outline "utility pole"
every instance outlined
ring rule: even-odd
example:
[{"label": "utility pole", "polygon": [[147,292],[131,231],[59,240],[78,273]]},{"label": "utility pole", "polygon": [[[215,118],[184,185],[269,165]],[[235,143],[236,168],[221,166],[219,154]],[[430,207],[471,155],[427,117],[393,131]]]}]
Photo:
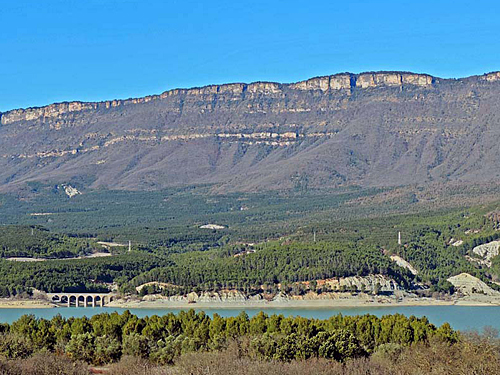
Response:
[{"label": "utility pole", "polygon": [[399,230],[398,235],[398,245],[401,246],[401,233]]},{"label": "utility pole", "polygon": [[316,232],[314,229],[313,234],[313,242],[316,242]]},{"label": "utility pole", "polygon": [[129,239],[129,247],[128,245],[129,249],[128,251],[131,252],[131,242]]}]

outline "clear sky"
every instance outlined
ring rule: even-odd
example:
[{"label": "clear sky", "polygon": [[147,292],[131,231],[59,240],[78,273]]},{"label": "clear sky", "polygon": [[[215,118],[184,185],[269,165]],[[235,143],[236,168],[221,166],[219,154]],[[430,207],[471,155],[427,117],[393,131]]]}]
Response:
[{"label": "clear sky", "polygon": [[0,111],[21,107],[38,106],[60,101],[80,100],[91,101],[142,96],[162,92],[170,88],[200,86],[213,83],[246,82],[261,80],[288,82],[345,71],[358,72],[374,70],[404,70],[427,73],[442,77],[459,77],[500,70],[500,1],[423,0],[331,1],[259,0],[211,0],[0,0]]}]

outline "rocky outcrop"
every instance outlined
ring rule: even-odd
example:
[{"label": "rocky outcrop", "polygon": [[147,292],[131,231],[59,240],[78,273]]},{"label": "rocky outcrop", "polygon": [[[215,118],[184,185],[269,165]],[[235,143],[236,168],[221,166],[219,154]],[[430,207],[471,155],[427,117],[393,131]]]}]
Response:
[{"label": "rocky outcrop", "polygon": [[88,109],[97,109],[98,103],[69,102],[65,103],[58,103],[49,105],[44,107],[23,109],[16,109],[2,114],[1,119],[1,124],[6,125],[14,122],[35,120],[41,118],[54,118],[67,113],[76,112]]},{"label": "rocky outcrop", "polygon": [[186,295],[165,297],[157,295],[148,295],[143,298],[145,301],[164,300],[179,303],[217,303],[221,302],[228,303],[243,303],[250,300],[253,301],[263,300],[261,295],[247,297],[241,292],[234,290],[224,290],[217,292],[202,292],[200,293],[192,292]]},{"label": "rocky outcrop", "polygon": [[491,267],[491,259],[494,257],[499,255],[500,243],[500,241],[494,241],[474,247],[473,252],[475,254],[480,257],[483,262],[489,267]]},{"label": "rocky outcrop", "polygon": [[448,243],[450,245],[456,247],[461,246],[463,244],[463,240],[458,240],[454,238],[451,238]]},{"label": "rocky outcrop", "polygon": [[339,90],[352,89],[355,87],[364,89],[369,88],[391,86],[401,86],[405,85],[424,86],[432,85],[435,79],[431,76],[423,74],[404,73],[396,72],[377,72],[375,73],[362,73],[357,75],[348,73],[322,77],[313,78],[308,80],[295,83],[290,85],[291,89],[306,90],[320,90],[324,91],[331,90]]},{"label": "rocky outcrop", "polygon": [[335,279],[319,280],[317,282],[318,286],[328,285],[333,290],[350,290],[352,289],[360,291],[373,292],[377,291],[392,292],[403,288],[394,280],[382,275],[371,275],[369,276],[355,276]]},{"label": "rocky outcrop", "polygon": [[464,295],[483,294],[490,296],[500,296],[500,292],[498,292],[489,287],[488,285],[479,279],[469,274],[465,273],[460,274],[447,279],[454,287]]},{"label": "rocky outcrop", "polygon": [[405,85],[428,86],[432,84],[434,79],[432,76],[422,74],[402,73],[393,72],[395,73],[367,73],[361,74],[357,77],[356,82],[357,87],[365,88],[385,86],[401,86]]},{"label": "rocky outcrop", "polygon": [[[404,289],[395,281],[387,276],[379,275],[364,276],[366,277],[357,276],[334,279],[318,280],[317,283],[318,287],[329,286],[332,292],[318,294],[312,291],[303,296],[294,296],[288,295],[281,291],[272,297],[272,301],[287,301],[293,299],[338,299],[347,292],[356,291],[363,291],[367,293],[380,292],[396,292]],[[179,303],[212,303],[216,302],[237,303],[243,303],[247,301],[271,300],[270,296],[260,294],[248,296],[237,290],[222,290],[217,292],[192,292],[185,295],[181,295],[166,297],[159,295],[147,295],[142,298],[146,301],[162,300]],[[174,285],[154,282],[150,282],[135,288],[139,291],[146,285],[156,285],[162,289],[166,287],[176,288]],[[307,281],[301,284],[309,284]]]},{"label": "rocky outcrop", "polygon": [[[39,158],[51,158],[82,154],[96,151],[117,145],[121,143],[131,142],[140,143],[159,144],[171,141],[183,141],[209,139],[216,139],[221,142],[233,143],[237,142],[241,144],[254,145],[267,145],[277,147],[283,147],[291,145],[300,139],[311,138],[326,138],[333,137],[336,133],[329,132],[319,133],[299,134],[292,132],[277,133],[263,132],[258,133],[208,133],[202,134],[198,133],[190,134],[181,134],[164,136],[154,135],[149,136],[145,135],[140,136],[134,135],[125,135],[107,140],[98,145],[94,145],[90,147],[82,147],[71,149],[62,150],[54,149],[49,151],[33,153],[28,153],[9,155],[10,158],[22,159]],[[98,164],[102,164],[106,161],[102,161]]]},{"label": "rocky outcrop", "polygon": [[70,198],[72,198],[78,195],[80,195],[82,194],[79,190],[74,187],[70,185],[62,185],[61,188],[63,188],[66,195]]},{"label": "rocky outcrop", "polygon": [[493,82],[500,81],[500,72],[494,72],[486,74],[483,77],[483,79],[489,82]]}]

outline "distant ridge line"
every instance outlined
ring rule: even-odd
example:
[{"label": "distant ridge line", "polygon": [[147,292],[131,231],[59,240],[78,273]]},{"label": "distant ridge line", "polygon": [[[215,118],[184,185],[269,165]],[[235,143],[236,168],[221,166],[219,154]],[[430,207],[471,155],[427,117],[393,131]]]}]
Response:
[{"label": "distant ridge line", "polygon": [[441,78],[423,73],[416,73],[405,71],[370,71],[356,74],[348,72],[338,73],[332,75],[312,77],[306,80],[289,83],[283,83],[267,81],[259,81],[248,83],[239,82],[188,88],[175,88],[159,94],[135,98],[121,99],[94,102],[76,101],[67,101],[55,103],[44,106],[13,109],[5,112],[0,112],[0,123],[4,125],[23,120],[33,120],[42,117],[55,117],[66,112],[78,112],[84,110],[96,110],[103,107],[108,108],[124,105],[145,103],[175,95],[196,95],[239,94],[250,92],[268,94],[278,93],[284,88],[300,90],[350,90],[356,88],[362,89],[383,86],[401,86],[405,85],[424,86],[430,86],[437,83],[449,81],[453,82],[474,79],[481,81],[492,82],[500,80],[500,71],[460,78]]}]

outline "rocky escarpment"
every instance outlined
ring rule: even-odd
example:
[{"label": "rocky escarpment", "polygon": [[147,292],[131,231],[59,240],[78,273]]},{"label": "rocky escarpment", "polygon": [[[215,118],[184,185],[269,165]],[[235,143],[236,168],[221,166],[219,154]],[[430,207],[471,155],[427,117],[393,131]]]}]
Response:
[{"label": "rocky escarpment", "polygon": [[500,162],[496,156],[496,146],[500,140],[500,72],[456,80],[435,78],[428,75],[402,72],[375,72],[358,74],[345,73],[311,79],[291,84],[264,82],[217,85],[188,89],[177,89],[142,98],[91,103],[76,102],[53,104],[45,107],[13,110],[0,115],[0,192],[18,189],[33,181],[82,188],[155,189],[188,184],[211,183],[218,192],[245,190],[331,188],[349,185],[388,186],[456,181],[467,182],[500,181]]},{"label": "rocky escarpment", "polygon": [[106,109],[123,106],[145,103],[152,101],[165,99],[171,96],[180,95],[196,96],[226,94],[242,94],[246,92],[254,94],[276,94],[281,93],[283,87],[299,90],[319,90],[323,91],[334,90],[350,90],[354,88],[369,88],[389,86],[401,86],[405,85],[428,86],[434,82],[434,78],[428,75],[422,74],[391,72],[380,72],[376,73],[365,73],[357,75],[348,73],[314,78],[288,85],[270,82],[259,82],[248,84],[239,83],[220,85],[212,85],[200,88],[186,89],[176,89],[164,92],[160,95],[155,95],[131,99],[89,103],[81,102],[70,102],[53,104],[43,107],[23,109],[17,109],[0,114],[0,124],[8,124],[21,121],[30,121],[38,119],[53,118],[69,113],[90,110]]},{"label": "rocky escarpment", "polygon": [[[23,109],[16,109],[0,114],[0,124],[7,124],[20,121],[29,121],[44,118],[54,118],[68,113],[105,108],[110,108],[150,102],[156,100],[161,100],[176,95],[212,95],[228,93],[237,94],[242,94],[246,92],[256,94],[276,94],[282,92],[282,87],[287,87],[298,90],[319,90],[323,91],[334,90],[351,90],[355,88],[398,87],[410,85],[427,87],[435,83],[437,79],[429,75],[403,72],[375,72],[358,74],[346,73],[314,78],[291,84],[281,84],[273,82],[257,82],[249,84],[240,83],[219,85],[212,85],[199,88],[185,89],[175,89],[167,91],[161,94],[123,100],[115,100],[100,102],[71,102],[57,103],[42,107]],[[479,78],[489,82],[500,81],[500,72],[493,72]]]},{"label": "rocky escarpment", "polygon": [[[307,292],[301,296],[287,295],[282,291],[273,296],[260,294],[253,295],[249,295],[237,290],[225,290],[206,292],[193,292],[183,295],[176,295],[168,297],[162,296],[158,294],[154,295],[147,295],[143,298],[145,301],[166,300],[171,302],[194,303],[240,303],[250,301],[262,301],[269,298],[282,301],[295,299],[303,299],[307,300],[320,299],[336,299],[341,297],[343,293],[360,292],[372,293],[387,292],[391,293],[405,289],[393,279],[383,275],[370,275],[368,276],[355,276],[322,280],[317,280],[317,286],[323,289],[328,286],[328,292],[318,294],[310,289],[310,282],[300,282]],[[136,289],[139,293],[143,287],[147,285],[155,285],[158,289],[169,288],[175,288],[175,285],[156,282],[148,282],[137,287]],[[281,289],[281,284],[277,284],[277,288]]]}]

